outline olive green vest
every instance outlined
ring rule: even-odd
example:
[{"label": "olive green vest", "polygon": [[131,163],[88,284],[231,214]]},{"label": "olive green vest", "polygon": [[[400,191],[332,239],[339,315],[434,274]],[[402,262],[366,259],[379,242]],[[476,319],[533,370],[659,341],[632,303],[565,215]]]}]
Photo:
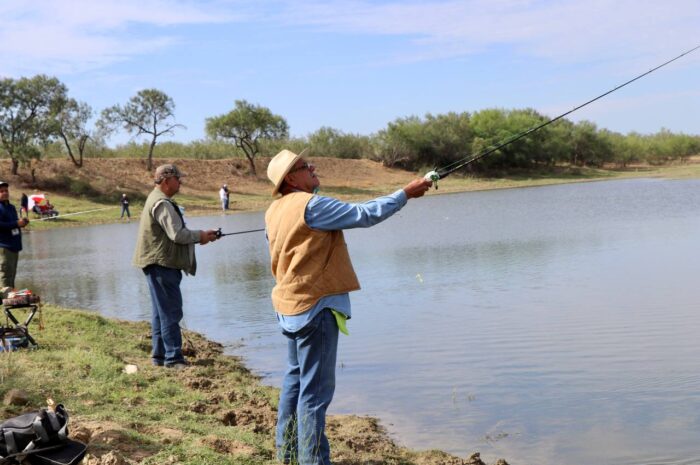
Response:
[{"label": "olive green vest", "polygon": [[144,268],[150,265],[156,264],[164,267],[182,270],[191,275],[196,273],[196,260],[192,253],[192,262],[190,262],[190,247],[194,247],[194,244],[178,244],[172,241],[152,215],[153,208],[161,201],[171,202],[175,208],[176,212],[179,212],[177,205],[159,189],[155,188],[149,195],[146,200],[141,216],[136,246],[132,263],[135,267]]},{"label": "olive green vest", "polygon": [[271,259],[271,267],[276,283],[272,291],[272,302],[276,311],[284,315],[296,315],[308,310],[321,298],[325,296],[345,293],[358,290],[360,286],[352,265],[342,231],[323,231],[310,228],[305,221],[305,209],[313,194],[296,192],[285,195],[271,204],[266,213],[265,219]]}]

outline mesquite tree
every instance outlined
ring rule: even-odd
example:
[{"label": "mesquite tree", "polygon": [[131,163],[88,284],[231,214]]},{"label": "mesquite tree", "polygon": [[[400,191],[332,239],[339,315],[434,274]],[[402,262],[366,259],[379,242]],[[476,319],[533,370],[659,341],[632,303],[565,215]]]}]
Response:
[{"label": "mesquite tree", "polygon": [[242,149],[250,165],[251,172],[256,176],[256,170],[253,158],[260,152],[258,141],[262,139],[283,139],[288,137],[288,124],[284,118],[274,114],[267,108],[257,105],[251,104],[244,100],[236,100],[234,109],[226,114],[206,119],[206,132],[211,138],[232,139],[236,146]]},{"label": "mesquite tree", "polygon": [[51,129],[52,125],[48,123],[54,103],[66,98],[67,88],[58,79],[44,75],[38,75],[31,78],[22,78],[15,80],[10,78],[0,79],[0,144],[11,160],[12,166],[12,174],[16,175],[20,163],[27,164],[32,158],[37,158],[42,154],[36,146],[42,141],[47,141],[51,136]]},{"label": "mesquite tree", "polygon": [[[67,151],[69,157],[75,166],[79,167],[83,167],[84,154],[87,141],[91,136],[90,132],[87,128],[87,122],[93,116],[92,108],[86,103],[70,98],[58,100],[52,107],[50,125],[50,130],[54,135],[62,140]],[[77,160],[74,151],[74,146],[77,150]]]},{"label": "mesquite tree", "polygon": [[136,137],[143,135],[150,135],[151,139],[147,159],[147,167],[151,171],[153,152],[158,138],[163,135],[173,134],[175,128],[185,128],[184,125],[174,123],[174,100],[163,92],[156,89],[146,89],[140,91],[123,106],[115,105],[103,110],[98,125],[107,135],[120,127]]}]

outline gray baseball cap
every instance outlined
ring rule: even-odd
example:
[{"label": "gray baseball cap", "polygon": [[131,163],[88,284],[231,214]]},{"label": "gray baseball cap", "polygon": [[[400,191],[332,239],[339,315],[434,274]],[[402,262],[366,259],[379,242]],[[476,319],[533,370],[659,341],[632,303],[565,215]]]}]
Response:
[{"label": "gray baseball cap", "polygon": [[158,183],[167,178],[172,177],[179,177],[177,178],[187,176],[179,170],[174,164],[165,164],[157,167],[155,171],[154,179],[156,183]]}]

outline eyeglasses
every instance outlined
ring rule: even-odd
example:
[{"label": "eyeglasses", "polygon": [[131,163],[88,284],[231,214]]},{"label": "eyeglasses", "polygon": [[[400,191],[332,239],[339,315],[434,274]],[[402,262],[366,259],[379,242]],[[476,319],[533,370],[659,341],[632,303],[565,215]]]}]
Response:
[{"label": "eyeglasses", "polygon": [[289,174],[294,173],[298,171],[304,170],[308,170],[310,171],[314,169],[314,165],[306,162],[303,163],[303,164],[289,171]]}]

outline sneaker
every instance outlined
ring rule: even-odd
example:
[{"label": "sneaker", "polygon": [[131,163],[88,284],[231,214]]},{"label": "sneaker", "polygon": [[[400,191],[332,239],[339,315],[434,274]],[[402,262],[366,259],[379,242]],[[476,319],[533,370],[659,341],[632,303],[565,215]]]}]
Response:
[{"label": "sneaker", "polygon": [[161,367],[164,366],[164,360],[162,359],[154,358],[153,357],[151,361],[153,366]]}]

